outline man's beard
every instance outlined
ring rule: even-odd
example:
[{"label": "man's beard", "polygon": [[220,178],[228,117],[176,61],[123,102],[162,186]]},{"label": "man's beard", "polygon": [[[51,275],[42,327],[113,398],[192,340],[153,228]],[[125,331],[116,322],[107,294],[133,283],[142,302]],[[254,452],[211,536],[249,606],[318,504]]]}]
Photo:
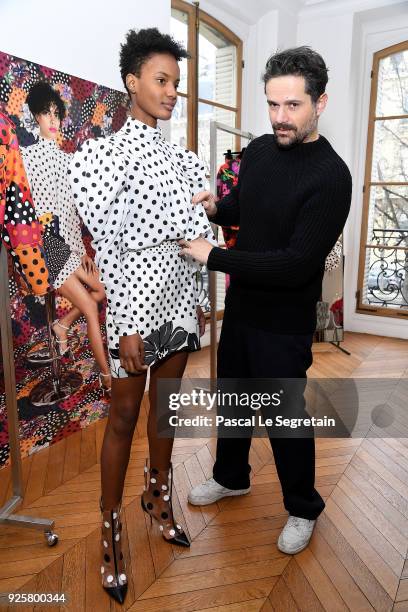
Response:
[{"label": "man's beard", "polygon": [[[315,112],[312,117],[300,128],[288,123],[276,123],[272,125],[274,131],[277,147],[284,149],[289,149],[303,143],[306,138],[316,129],[317,123],[317,116]],[[275,132],[280,128],[290,130],[288,134],[282,138]]]}]

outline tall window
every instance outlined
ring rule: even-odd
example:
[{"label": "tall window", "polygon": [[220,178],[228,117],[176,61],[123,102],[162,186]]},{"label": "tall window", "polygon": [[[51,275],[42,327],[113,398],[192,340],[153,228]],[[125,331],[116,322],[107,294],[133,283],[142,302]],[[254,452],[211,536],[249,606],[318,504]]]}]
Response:
[{"label": "tall window", "polygon": [[357,312],[398,317],[408,317],[408,41],[377,52],[373,60],[372,79],[364,192],[364,200],[357,298]]},{"label": "tall window", "polygon": [[[172,0],[171,34],[175,39],[184,43],[190,53],[191,59],[181,61],[181,78],[178,101],[171,122],[171,140],[196,152],[205,163],[209,175],[210,165],[210,121],[215,120],[236,127],[240,127],[242,67],[242,41],[232,32],[217,20],[190,4],[181,0]],[[235,137],[226,135],[217,139],[219,150],[217,158],[228,149],[233,149],[237,146]]]}]

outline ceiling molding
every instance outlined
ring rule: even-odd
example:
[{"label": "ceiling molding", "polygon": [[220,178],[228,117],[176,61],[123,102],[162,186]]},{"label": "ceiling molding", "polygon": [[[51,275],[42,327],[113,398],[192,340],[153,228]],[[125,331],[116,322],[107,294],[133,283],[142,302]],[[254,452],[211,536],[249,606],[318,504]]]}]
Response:
[{"label": "ceiling molding", "polygon": [[205,5],[211,5],[216,9],[220,9],[227,12],[236,18],[250,25],[256,24],[263,16],[272,11],[277,10],[283,11],[295,17],[303,5],[303,0],[254,0],[252,3],[247,0],[206,0]]},{"label": "ceiling molding", "polygon": [[354,13],[375,8],[393,6],[397,4],[407,5],[408,11],[408,0],[255,0],[251,1],[245,0],[206,0],[200,4],[203,9],[215,14],[218,10],[228,13],[232,19],[236,19],[243,23],[251,26],[255,24],[271,11],[278,10],[286,14],[297,18],[301,21],[319,17],[326,17],[349,13]]},{"label": "ceiling molding", "polygon": [[302,0],[303,5],[298,14],[300,21],[307,20],[317,17],[329,17],[349,13],[357,13],[362,11],[374,9],[382,7],[383,8],[391,7],[397,4],[406,5],[408,11],[408,1],[394,0]]}]

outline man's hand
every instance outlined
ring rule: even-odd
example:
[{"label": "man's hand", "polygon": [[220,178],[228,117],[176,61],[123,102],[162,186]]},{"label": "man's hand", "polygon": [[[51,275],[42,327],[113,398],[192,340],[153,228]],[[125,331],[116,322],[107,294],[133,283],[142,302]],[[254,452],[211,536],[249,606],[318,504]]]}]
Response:
[{"label": "man's hand", "polygon": [[144,346],[142,338],[139,334],[135,334],[127,336],[121,336],[119,339],[119,352],[121,365],[127,373],[138,374],[148,369],[148,366],[144,364]]},{"label": "man's hand", "polygon": [[193,258],[197,261],[202,264],[206,264],[207,262],[210,251],[214,248],[214,245],[209,242],[205,239],[200,237],[193,240],[189,241],[182,239],[177,242],[182,248],[179,254],[181,256],[185,255],[189,256]]},{"label": "man's hand", "polygon": [[83,269],[89,274],[97,274],[98,270],[93,260],[87,255],[83,255],[81,258],[81,264]]},{"label": "man's hand", "polygon": [[191,202],[195,205],[201,202],[207,214],[207,217],[211,217],[215,215],[217,211],[216,203],[216,198],[211,192],[207,191],[203,191],[194,195]]},{"label": "man's hand", "polygon": [[199,336],[201,337],[205,334],[206,321],[204,313],[200,305],[197,305],[196,308],[197,315],[199,326]]}]

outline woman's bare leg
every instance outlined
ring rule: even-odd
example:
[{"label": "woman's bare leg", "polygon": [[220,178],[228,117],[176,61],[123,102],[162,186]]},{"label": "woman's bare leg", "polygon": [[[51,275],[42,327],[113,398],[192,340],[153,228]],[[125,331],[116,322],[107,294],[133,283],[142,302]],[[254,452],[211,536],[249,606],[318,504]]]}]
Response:
[{"label": "woman's bare leg", "polygon": [[112,378],[111,404],[102,447],[101,458],[101,475],[103,508],[108,509],[116,507],[122,498],[125,479],[134,431],[138,417],[146,383],[146,372],[139,375],[120,379]]},{"label": "woman's bare leg", "polygon": [[150,406],[147,429],[148,430],[149,452],[151,466],[159,470],[169,470],[174,438],[158,437],[158,413],[157,409],[158,399],[157,387],[159,379],[175,379],[169,392],[176,393],[179,391],[180,381],[184,373],[188,357],[188,351],[183,351],[175,353],[163,361],[152,367],[149,385],[149,400]]},{"label": "woman's bare leg", "polygon": [[[70,301],[86,318],[88,335],[91,347],[97,363],[102,373],[108,375],[110,372],[105,353],[102,336],[99,323],[98,306],[84,286],[78,276],[74,272],[59,289],[59,293]],[[60,330],[60,326],[54,326],[56,332]],[[109,381],[108,377],[103,380]]]},{"label": "woman's bare leg", "polygon": [[[99,275],[88,273],[81,266],[73,273],[81,282],[86,284],[89,288],[89,294],[91,297],[97,304],[103,301],[105,297],[105,291],[104,286],[99,279]],[[64,327],[56,325],[56,329],[54,330],[59,340],[64,341],[67,339],[67,332],[66,327],[69,328],[83,313],[75,306],[65,315],[58,320]]]},{"label": "woman's bare leg", "polygon": [[[111,508],[118,504],[123,494],[123,489],[133,436],[138,417],[146,383],[146,372],[139,375],[121,379],[113,378],[111,404],[102,447],[101,460],[102,495],[104,508]],[[156,411],[157,397],[157,379],[162,378],[176,378],[175,385],[183,375],[188,355],[185,351],[173,355],[163,362],[151,368],[149,388],[150,409],[148,423],[148,431],[151,466],[164,471],[169,469],[173,443],[173,439],[158,438],[157,431]]]},{"label": "woman's bare leg", "polygon": [[[168,420],[169,416],[167,394],[179,392],[181,379],[184,372],[188,356],[187,351],[175,353],[164,361],[152,368],[149,389],[150,408],[148,423],[148,433],[150,457],[150,469],[146,479],[147,487],[143,494],[142,500],[144,507],[158,522],[164,538],[174,543],[174,537],[179,545],[189,546],[188,538],[184,533],[182,527],[175,522],[173,515],[171,493],[171,481],[169,475],[174,438],[171,431],[167,437],[159,437],[159,426],[158,419],[164,419],[166,429],[168,429]],[[164,411],[159,409],[158,403],[159,397],[158,384],[163,378],[171,380],[166,381],[166,389],[161,390],[165,394],[163,399],[164,403]]]},{"label": "woman's bare leg", "polygon": [[[126,568],[122,550],[122,530],[121,510],[124,485],[134,431],[137,421],[146,381],[146,373],[121,379],[112,378],[112,399],[101,452],[101,477],[102,493],[101,498],[102,520],[102,585],[109,590],[112,586],[125,585],[118,588],[127,589]],[[122,601],[126,592],[120,591],[118,601]]]}]

